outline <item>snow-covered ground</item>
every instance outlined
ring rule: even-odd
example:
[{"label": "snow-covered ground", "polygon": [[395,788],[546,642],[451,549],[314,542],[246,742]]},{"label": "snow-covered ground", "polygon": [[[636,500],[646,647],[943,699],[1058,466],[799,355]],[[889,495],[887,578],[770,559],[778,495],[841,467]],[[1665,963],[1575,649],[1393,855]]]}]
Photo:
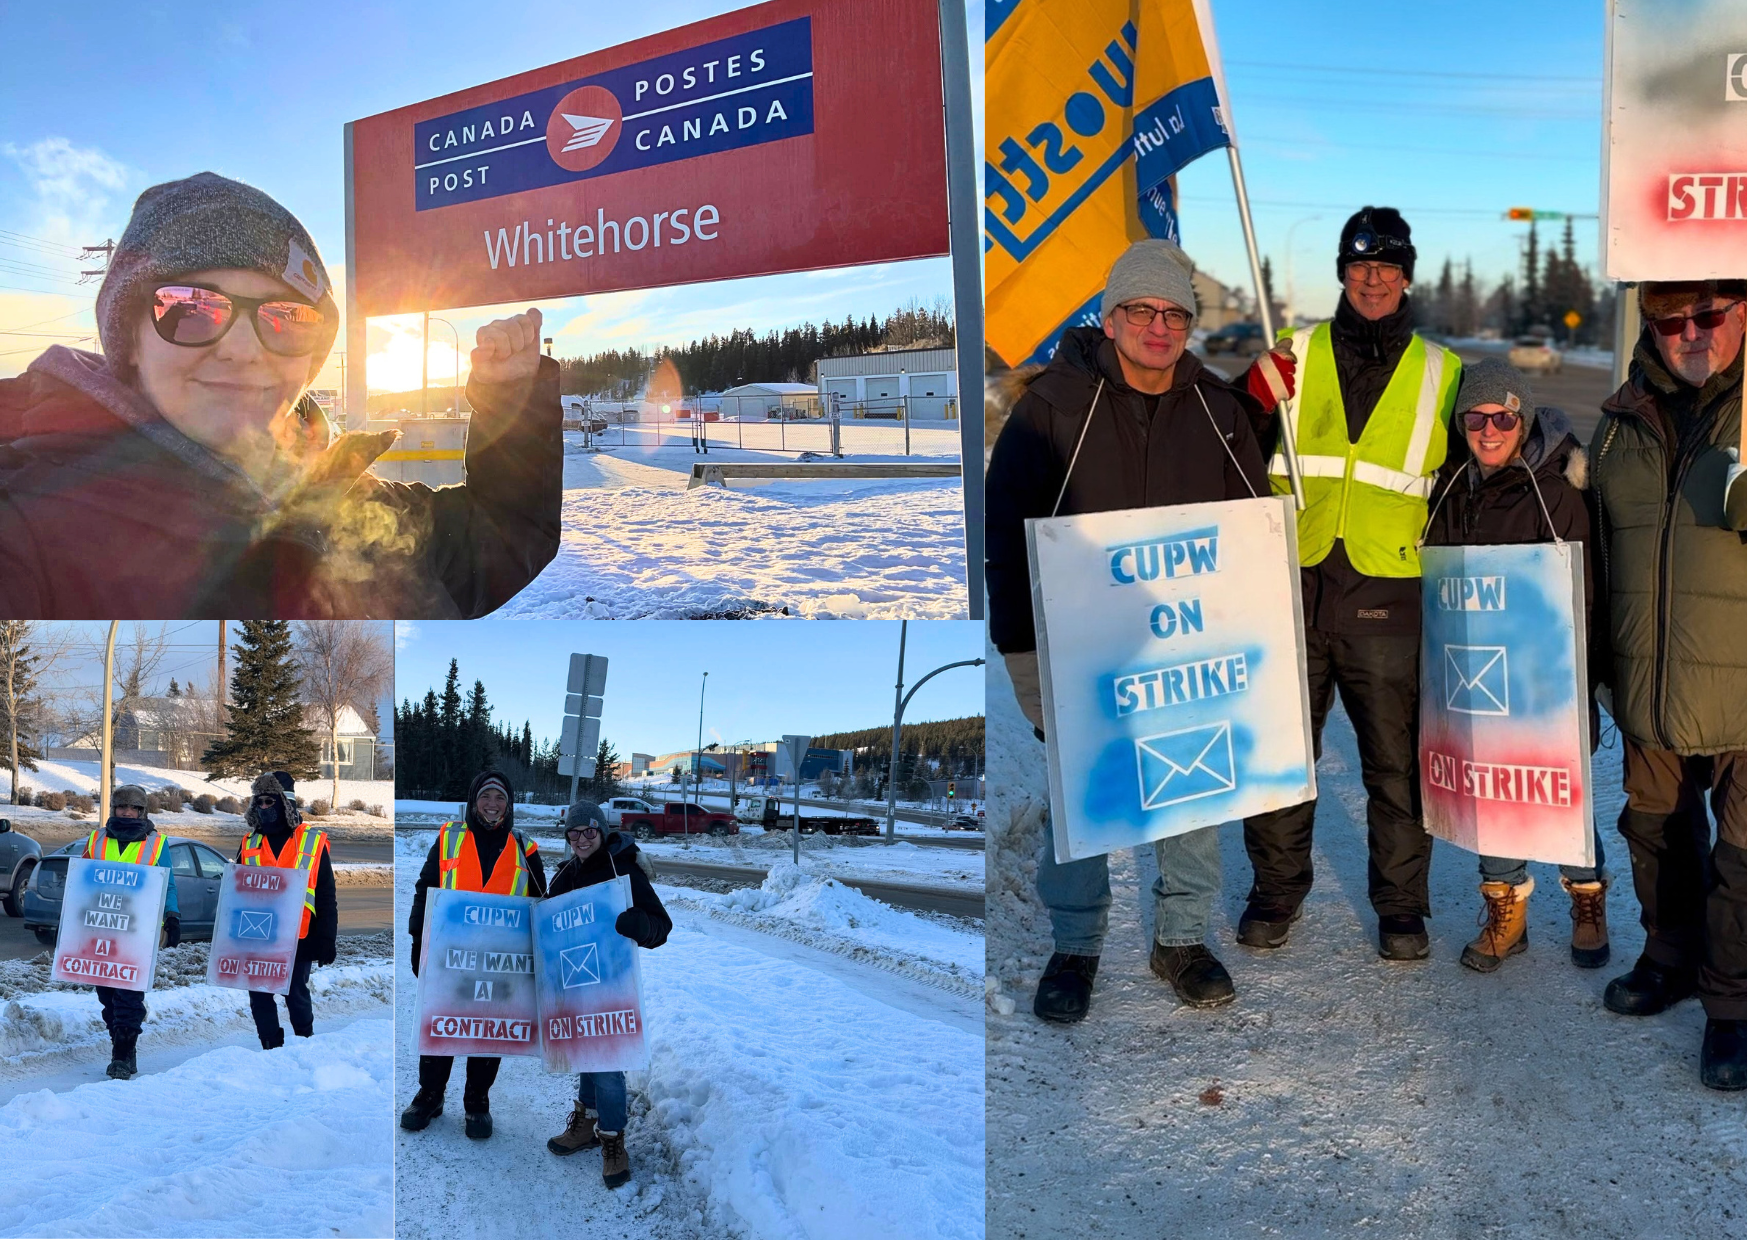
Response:
[{"label": "snow-covered ground", "polygon": [[[730,482],[729,488],[687,489],[692,463],[788,462],[803,448],[824,450],[818,427],[789,428],[790,448],[779,450],[777,425],[744,427],[746,448],[713,446],[707,458],[678,447],[653,448],[648,434],[600,453],[583,452],[580,434],[567,435],[562,547],[541,575],[494,615],[503,618],[691,618],[789,615],[810,618],[962,618],[965,614],[962,485],[956,480]],[[902,432],[890,427],[845,426],[843,440],[846,462],[957,459],[958,430],[913,429],[911,458],[902,457]],[[732,444],[731,428],[711,428],[714,442]]]},{"label": "snow-covered ground", "polygon": [[1319,877],[1286,949],[1253,955],[1232,942],[1250,873],[1237,824],[1219,827],[1226,878],[1209,942],[1234,976],[1239,999],[1213,1012],[1188,1010],[1147,970],[1152,850],[1112,856],[1112,918],[1088,1019],[1072,1027],[1047,1026],[1030,1015],[1031,994],[1050,950],[1049,922],[1033,891],[1045,793],[1036,746],[993,650],[988,690],[992,786],[1005,792],[991,807],[988,961],[998,991],[987,1014],[990,1232],[1005,1237],[1413,1236],[1607,1240],[1744,1234],[1744,1095],[1710,1092],[1697,1079],[1703,1013],[1694,1001],[1652,1019],[1618,1018],[1600,1005],[1604,986],[1634,961],[1643,943],[1625,844],[1613,827],[1621,803],[1618,747],[1596,755],[1597,811],[1615,884],[1609,898],[1613,962],[1592,972],[1569,964],[1567,903],[1552,866],[1532,865],[1531,949],[1488,977],[1460,967],[1456,957],[1474,933],[1479,901],[1474,857],[1438,842],[1432,865],[1432,959],[1404,966],[1379,960],[1366,890],[1365,802],[1352,728],[1338,707],[1325,730],[1314,863]]},{"label": "snow-covered ground", "polygon": [[[598,1150],[560,1159],[545,1151],[544,1140],[562,1130],[573,1102],[574,1077],[549,1074],[535,1057],[506,1057],[492,1093],[493,1138],[469,1142],[460,1129],[461,1065],[450,1082],[446,1114],[421,1133],[398,1132],[397,1235],[403,1239],[478,1234],[478,1218],[492,1217],[494,1237],[547,1237],[557,1228],[608,1240],[695,1240],[699,1237],[857,1240],[915,1236],[970,1240],[984,1236],[983,1059],[979,1005],[943,987],[949,973],[982,967],[979,936],[949,931],[792,870],[763,890],[722,897],[662,886],[676,928],[664,947],[639,955],[653,1056],[648,1071],[630,1073],[632,1182],[613,1192],[601,1186]],[[399,1098],[403,1106],[417,1088],[411,1029],[417,984],[404,960],[411,943],[398,931]],[[409,915],[414,867],[402,864],[397,877],[398,925]],[[856,940],[861,957],[796,940],[828,934]]]},{"label": "snow-covered ground", "polygon": [[[239,779],[206,780],[201,772],[117,763],[115,774],[117,784],[136,784],[149,792],[175,785],[194,795],[231,796],[242,800],[248,796],[251,781]],[[45,760],[37,761],[38,771],[20,771],[20,784],[34,792],[59,792],[69,790],[96,796],[99,786],[99,763],[95,761]],[[340,804],[344,806],[357,799],[367,804],[387,807],[393,803],[393,780],[363,781],[342,779],[339,783]],[[316,799],[329,800],[334,793],[331,780],[305,780],[298,784],[298,796],[307,804]],[[11,772],[0,768],[0,798],[11,797]]]},{"label": "snow-covered ground", "polygon": [[232,1045],[202,1052],[171,1068],[122,1082],[104,1080],[59,1092],[41,1089],[15,1096],[0,1111],[0,1236],[381,1237],[394,1236],[393,1094],[394,1030],[385,1012],[271,1051]]}]

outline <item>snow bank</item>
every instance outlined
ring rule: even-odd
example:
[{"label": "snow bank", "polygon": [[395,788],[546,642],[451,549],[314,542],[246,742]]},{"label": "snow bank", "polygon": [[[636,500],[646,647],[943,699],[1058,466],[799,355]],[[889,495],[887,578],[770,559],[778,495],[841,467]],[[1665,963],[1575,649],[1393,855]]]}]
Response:
[{"label": "snow bank", "polygon": [[[251,781],[239,779],[206,780],[202,772],[118,763],[116,771],[117,784],[136,784],[150,791],[172,786],[179,787],[194,795],[231,796],[243,801],[249,794]],[[66,789],[96,796],[99,786],[97,761],[47,760],[38,760],[38,771],[20,771],[20,784],[34,791],[60,792]],[[393,780],[340,780],[339,803],[344,806],[358,799],[369,805],[387,805],[393,802]],[[298,794],[306,806],[315,799],[329,800],[333,793],[332,781],[314,780],[299,784]],[[11,776],[8,770],[0,770],[0,795],[11,797]],[[0,805],[0,812],[12,808]]]},{"label": "snow bank", "polygon": [[389,1019],[368,1019],[268,1052],[234,1046],[211,1051],[163,1072],[121,1082],[89,1084],[58,1094],[43,1090],[17,1097],[0,1110],[0,1223],[2,1235],[94,1237],[151,1235],[192,1237],[315,1236],[385,1237],[394,1235],[392,1142],[394,1033]]}]

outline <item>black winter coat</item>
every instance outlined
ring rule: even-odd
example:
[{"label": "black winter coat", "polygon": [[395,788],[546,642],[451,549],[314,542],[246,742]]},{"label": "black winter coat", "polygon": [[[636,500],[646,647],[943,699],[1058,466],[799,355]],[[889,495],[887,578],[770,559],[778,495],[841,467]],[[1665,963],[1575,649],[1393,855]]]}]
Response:
[{"label": "black winter coat", "polygon": [[[1025,527],[1026,519],[1253,497],[1269,493],[1264,462],[1253,433],[1254,401],[1188,353],[1178,362],[1170,389],[1154,398],[1125,383],[1115,349],[1100,328],[1075,328],[1065,332],[1051,362],[1017,402],[993,448],[986,480],[987,581],[992,642],[1005,654],[1036,649]],[[1101,378],[1105,381],[1096,410],[1091,407]],[[1055,506],[1066,476],[1068,483],[1059,510]]]},{"label": "black winter coat", "polygon": [[629,918],[628,935],[642,948],[653,949],[665,943],[672,928],[672,922],[648,878],[638,862],[639,849],[629,834],[609,829],[601,846],[581,862],[572,855],[555,871],[547,895],[551,897],[611,880],[618,875],[629,875],[632,897],[630,913],[642,915]]},{"label": "black winter coat", "polygon": [[[509,779],[500,772],[489,770],[476,774],[468,789],[465,822],[472,836],[483,874],[490,875],[502,851],[513,837],[524,838],[514,827],[514,794]],[[416,881],[408,928],[413,941],[412,964],[416,975],[422,944],[422,932],[428,890],[440,885],[438,841],[434,840]],[[480,788],[488,778],[496,776],[510,790],[510,803],[502,820],[494,827],[480,819],[475,806]],[[529,870],[529,889],[532,896],[539,898],[547,894],[544,862],[537,849],[526,857]]]},{"label": "black winter coat", "polygon": [[[336,883],[330,855],[332,842],[328,848],[323,849],[318,865],[314,910],[307,935],[299,942],[298,953],[314,959],[332,957],[336,946],[338,917]],[[260,831],[266,842],[277,853],[284,849],[300,819],[294,817],[289,820],[282,818],[279,827]],[[240,864],[242,847],[241,842],[235,860]],[[251,805],[251,817],[255,811]]]}]

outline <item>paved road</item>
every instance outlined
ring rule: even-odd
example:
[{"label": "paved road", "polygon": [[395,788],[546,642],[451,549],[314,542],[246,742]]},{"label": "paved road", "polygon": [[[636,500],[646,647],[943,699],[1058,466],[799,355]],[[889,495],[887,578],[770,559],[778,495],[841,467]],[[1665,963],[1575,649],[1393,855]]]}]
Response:
[{"label": "paved road", "polygon": [[[1569,365],[1556,374],[1531,374],[1528,378],[1536,404],[1558,407],[1566,413],[1572,422],[1579,441],[1587,448],[1600,416],[1600,405],[1614,390],[1611,371],[1600,367]],[[1470,349],[1457,349],[1458,354],[1466,362],[1476,360],[1483,356],[1504,356],[1498,352],[1488,354]]]},{"label": "paved road", "polygon": [[[980,893],[970,893],[957,889],[838,876],[838,880],[872,898],[899,907],[979,919],[984,918],[984,896]],[[767,872],[761,868],[677,861],[651,857],[657,873],[715,879],[742,880],[749,886],[761,884]]]}]

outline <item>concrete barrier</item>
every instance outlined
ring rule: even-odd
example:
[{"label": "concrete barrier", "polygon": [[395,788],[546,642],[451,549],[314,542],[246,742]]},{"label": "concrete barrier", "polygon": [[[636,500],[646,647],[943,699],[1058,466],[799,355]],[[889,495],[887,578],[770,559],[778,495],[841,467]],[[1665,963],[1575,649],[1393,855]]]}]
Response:
[{"label": "concrete barrier", "polygon": [[687,490],[709,485],[727,488],[727,478],[774,479],[833,479],[866,480],[924,478],[956,478],[962,476],[958,462],[904,462],[882,463],[808,462],[780,463],[721,463],[694,462]]}]

